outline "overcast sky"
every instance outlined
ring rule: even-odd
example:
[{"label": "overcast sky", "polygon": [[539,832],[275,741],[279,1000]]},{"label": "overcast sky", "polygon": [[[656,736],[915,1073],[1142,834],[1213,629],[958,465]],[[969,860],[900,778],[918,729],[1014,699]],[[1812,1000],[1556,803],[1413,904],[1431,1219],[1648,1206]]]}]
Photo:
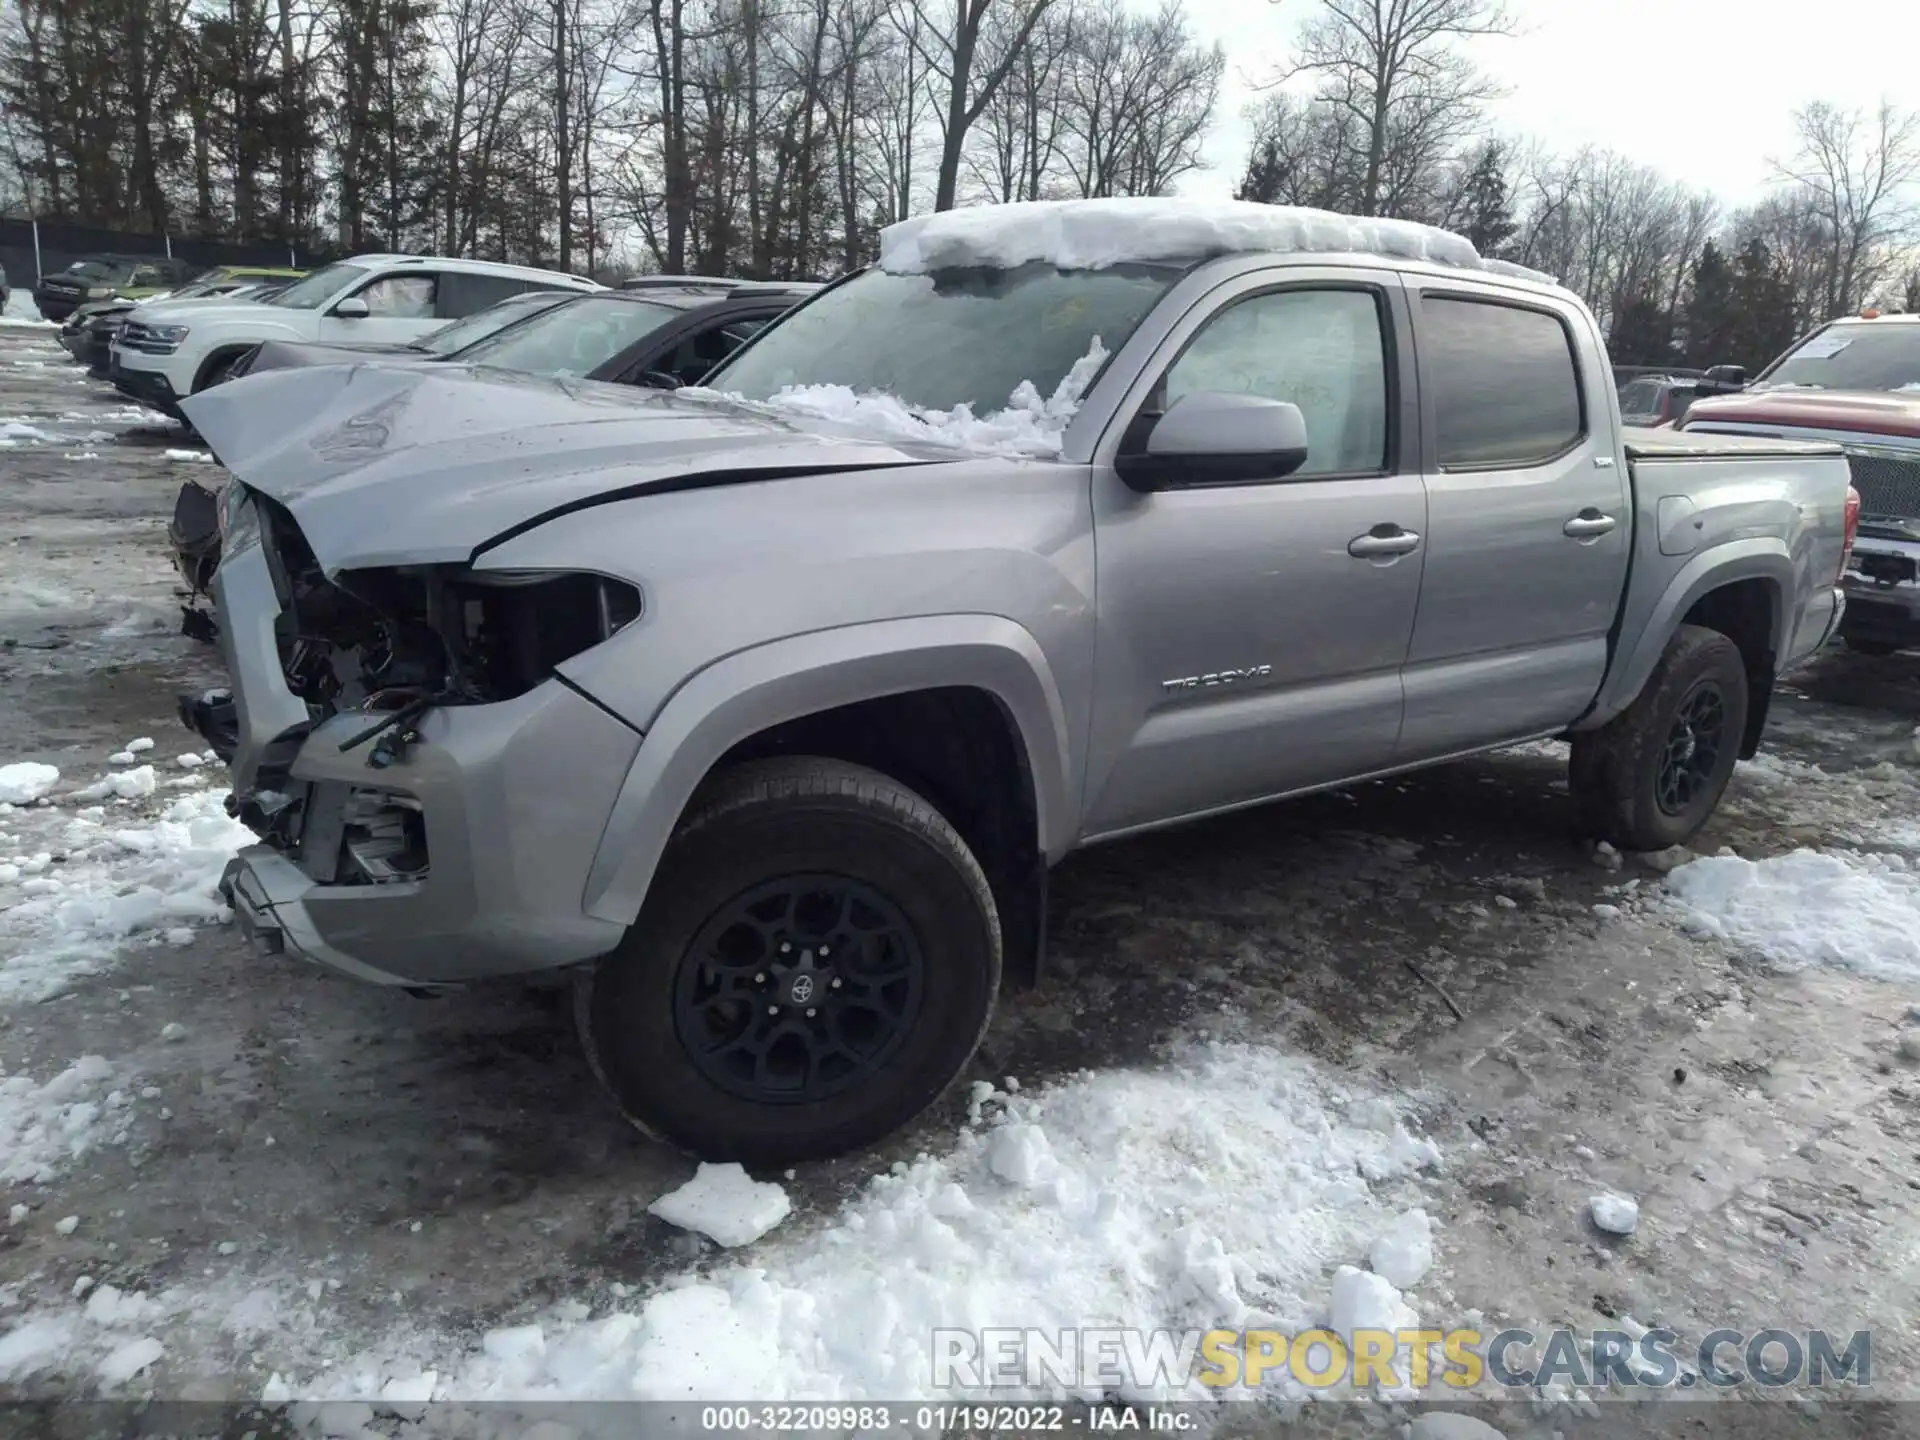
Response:
[{"label": "overcast sky", "polygon": [[[1491,117],[1501,133],[1538,136],[1559,151],[1590,144],[1619,152],[1737,205],[1749,202],[1769,184],[1769,158],[1791,154],[1793,109],[1816,98],[1851,107],[1875,105],[1883,96],[1906,109],[1920,107],[1920,0],[1583,0],[1508,0],[1521,29],[1514,38],[1476,42],[1473,53],[1510,91]],[[1229,196],[1244,169],[1250,133],[1239,112],[1262,80],[1286,57],[1290,33],[1318,6],[1314,0],[1187,0],[1199,27],[1226,47],[1229,65],[1218,121],[1205,151],[1212,168],[1181,185],[1184,194]]]}]

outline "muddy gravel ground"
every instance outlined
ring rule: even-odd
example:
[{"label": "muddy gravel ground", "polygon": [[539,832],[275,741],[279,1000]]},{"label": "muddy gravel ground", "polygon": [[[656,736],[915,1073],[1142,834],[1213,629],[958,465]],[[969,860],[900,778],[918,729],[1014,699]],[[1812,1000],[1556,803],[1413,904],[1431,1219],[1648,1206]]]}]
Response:
[{"label": "muddy gravel ground", "polygon": [[[1696,1335],[1719,1326],[1873,1329],[1877,1389],[1916,1391],[1915,1304],[1920,1251],[1920,1072],[1896,1050],[1915,992],[1838,966],[1783,971],[1721,942],[1696,940],[1636,900],[1661,883],[1654,868],[1597,857],[1573,835],[1560,747],[1541,745],[1082,853],[1056,872],[1047,980],[1005,998],[973,1076],[1037,1086],[1081,1068],[1144,1065],[1176,1035],[1261,1039],[1423,1096],[1426,1126],[1448,1157],[1428,1205],[1442,1229],[1422,1315],[1597,1325],[1621,1313]],[[692,1163],[631,1133],[592,1085],[558,996],[511,988],[424,999],[342,983],[292,960],[254,956],[231,928],[212,924],[178,945],[140,938],[105,949],[52,994],[0,1008],[0,1065],[42,1079],[91,1054],[139,1076],[124,1143],[93,1149],[52,1182],[10,1189],[29,1213],[0,1232],[0,1328],[86,1277],[128,1289],[266,1276],[324,1293],[334,1333],[377,1329],[404,1312],[457,1336],[617,1284],[639,1287],[706,1259],[711,1246],[646,1214],[648,1201],[689,1178]],[[42,331],[0,330],[0,416],[41,432],[0,452],[0,762],[41,760],[87,780],[132,736],[156,736],[160,755],[187,748],[172,696],[219,680],[214,653],[178,633],[178,597],[162,539],[178,484],[207,466],[190,437],[83,379]],[[1763,763],[1742,768],[1724,811],[1695,849],[1755,856],[1862,839],[1862,828],[1915,813],[1920,655],[1870,661],[1836,649],[1781,688]],[[253,1395],[269,1371],[298,1367],[311,1341],[280,1327],[239,1340],[172,1336],[149,1388],[174,1396]],[[947,1145],[965,1105],[955,1099],[877,1153],[799,1170],[787,1185],[804,1226],[894,1161]],[[1586,1198],[1603,1187],[1638,1195],[1642,1226],[1630,1242],[1603,1238],[1586,1222]],[[88,1376],[38,1375],[36,1393],[89,1393]],[[21,897],[0,882],[0,912]]]}]

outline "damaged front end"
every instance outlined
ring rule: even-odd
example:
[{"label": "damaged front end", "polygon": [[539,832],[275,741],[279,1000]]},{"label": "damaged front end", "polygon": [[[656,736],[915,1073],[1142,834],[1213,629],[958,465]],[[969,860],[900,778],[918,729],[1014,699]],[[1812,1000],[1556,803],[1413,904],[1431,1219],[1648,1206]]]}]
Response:
[{"label": "damaged front end", "polygon": [[[422,738],[420,724],[433,709],[488,706],[520,698],[552,677],[561,663],[606,640],[641,615],[641,593],[628,582],[590,573],[559,571],[481,571],[459,563],[349,570],[328,578],[284,506],[235,482],[224,499],[228,545],[260,546],[278,607],[271,629],[279,680],[306,718],[267,738],[250,773],[236,773],[234,813],[267,843],[295,857],[321,882],[381,884],[425,876],[427,864],[419,804],[381,784],[379,774],[404,761]],[[309,736],[337,717],[357,722],[333,744],[338,755],[354,757],[369,773],[365,787],[300,785],[291,769]],[[242,721],[229,691],[183,701],[183,718],[224,758],[232,759]]]},{"label": "damaged front end", "polygon": [[261,838],[230,864],[220,886],[246,932],[268,951],[290,950],[365,981],[428,988],[573,964],[611,949],[621,929],[581,913],[580,888],[604,823],[552,783],[576,769],[602,779],[624,775],[640,743],[640,733],[554,677],[555,667],[639,618],[642,598],[634,585],[587,573],[479,572],[459,563],[353,569],[328,577],[285,507],[235,481],[224,495],[225,556],[212,582],[233,689],[182,699],[182,718],[232,765],[231,812]]}]

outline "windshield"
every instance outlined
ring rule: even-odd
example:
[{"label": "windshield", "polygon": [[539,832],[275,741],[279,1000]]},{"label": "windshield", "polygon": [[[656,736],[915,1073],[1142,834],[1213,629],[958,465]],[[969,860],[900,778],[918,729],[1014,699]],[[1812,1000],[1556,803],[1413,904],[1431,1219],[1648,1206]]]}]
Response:
[{"label": "windshield", "polygon": [[584,377],[681,313],[678,309],[640,301],[610,297],[592,297],[560,305],[466,348],[459,355],[460,362],[493,366],[547,376]]},{"label": "windshield", "polygon": [[564,293],[547,293],[511,297],[477,313],[451,323],[411,343],[410,348],[438,355],[451,355],[568,298]]},{"label": "windshield", "polygon": [[324,267],[292,285],[268,302],[281,308],[315,309],[345,289],[357,283],[369,273],[365,268],[344,262]]},{"label": "windshield", "polygon": [[96,259],[85,259],[73,263],[68,266],[65,273],[85,277],[103,277],[110,276],[126,268],[115,262]]},{"label": "windshield", "polygon": [[1181,266],[1123,264],[1100,270],[1061,271],[1043,262],[1008,269],[978,268],[944,270],[931,275],[898,275],[870,269],[789,313],[704,382],[712,390],[763,401],[790,386],[845,386],[859,393],[880,392],[924,409],[947,411],[966,404],[976,416],[1004,410],[1021,382],[1031,382],[1041,396],[1050,395],[1098,337],[1108,354],[1116,350],[1179,275]]},{"label": "windshield", "polygon": [[1810,387],[1828,389],[1887,391],[1920,388],[1920,323],[1864,324],[1831,325],[1807,338],[1763,373],[1755,387]]}]

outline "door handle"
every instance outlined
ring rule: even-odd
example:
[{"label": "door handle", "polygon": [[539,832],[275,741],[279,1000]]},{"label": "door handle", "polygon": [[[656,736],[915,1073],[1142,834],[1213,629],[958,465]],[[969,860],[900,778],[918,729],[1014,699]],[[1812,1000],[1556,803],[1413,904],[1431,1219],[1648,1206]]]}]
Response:
[{"label": "door handle", "polygon": [[1563,527],[1563,532],[1566,536],[1580,540],[1593,539],[1611,532],[1616,526],[1617,520],[1590,507],[1567,521]]},{"label": "door handle", "polygon": [[1421,542],[1421,535],[1392,524],[1381,524],[1366,533],[1352,539],[1347,548],[1349,554],[1356,558],[1374,559],[1398,557],[1413,552]]}]

